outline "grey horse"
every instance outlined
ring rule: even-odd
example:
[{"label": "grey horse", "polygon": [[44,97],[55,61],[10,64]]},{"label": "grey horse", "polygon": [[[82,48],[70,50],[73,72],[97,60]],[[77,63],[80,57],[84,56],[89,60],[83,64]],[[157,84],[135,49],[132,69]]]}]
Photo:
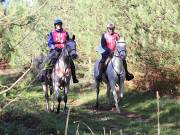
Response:
[{"label": "grey horse", "polygon": [[[110,90],[113,94],[113,95],[115,103],[116,111],[120,113],[120,109],[118,104],[119,100],[119,97],[123,97],[123,96],[125,89],[124,85],[125,77],[125,72],[123,64],[123,60],[126,56],[126,51],[125,44],[120,41],[118,41],[116,47],[116,49],[114,53],[112,58],[107,66],[107,68],[105,73],[103,76],[103,82],[105,82],[107,84],[107,88],[106,95],[108,99],[108,100],[110,104]],[[99,93],[100,89],[99,88],[100,86],[100,82],[96,80],[96,78],[99,73],[98,65],[99,65],[100,60],[97,60],[94,66],[94,75],[96,91],[96,106],[98,109],[99,101]],[[120,94],[118,95],[115,89],[116,89],[116,86],[120,86],[119,87]]]},{"label": "grey horse", "polygon": [[[66,111],[67,107],[67,94],[69,90],[70,81],[71,77],[71,70],[70,65],[72,61],[72,60],[77,58],[76,44],[75,40],[69,39],[71,40],[68,40],[65,47],[63,48],[61,53],[54,67],[51,75],[52,83],[52,87],[50,87],[50,96],[53,96],[53,109],[51,110],[54,110],[54,101],[56,97],[57,103],[57,113],[59,113],[60,109],[60,103],[62,99],[63,99],[65,104],[64,107],[64,111]],[[48,80],[43,83],[42,82],[43,89],[45,96],[47,108],[48,111],[50,111],[49,99],[48,90],[49,85]],[[63,98],[60,95],[60,89],[64,90],[63,91]],[[55,91],[55,98],[53,95],[54,89]]]}]

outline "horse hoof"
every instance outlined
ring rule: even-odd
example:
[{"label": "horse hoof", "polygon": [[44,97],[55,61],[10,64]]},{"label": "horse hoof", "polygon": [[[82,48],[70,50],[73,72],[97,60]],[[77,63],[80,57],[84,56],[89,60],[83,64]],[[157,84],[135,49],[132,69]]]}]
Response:
[{"label": "horse hoof", "polygon": [[117,113],[120,113],[120,110],[118,109],[116,109]]},{"label": "horse hoof", "polygon": [[60,111],[58,108],[56,112],[58,114]]},{"label": "horse hoof", "polygon": [[54,109],[50,109],[50,112],[54,112]]},{"label": "horse hoof", "polygon": [[47,109],[48,114],[51,110],[49,109]]},{"label": "horse hoof", "polygon": [[47,112],[50,112],[50,108],[48,106],[46,109]]},{"label": "horse hoof", "polygon": [[99,105],[97,104],[93,106],[95,107],[93,108],[98,109],[99,107]]},{"label": "horse hoof", "polygon": [[66,117],[68,114],[68,113],[69,112],[65,111],[63,112]]}]

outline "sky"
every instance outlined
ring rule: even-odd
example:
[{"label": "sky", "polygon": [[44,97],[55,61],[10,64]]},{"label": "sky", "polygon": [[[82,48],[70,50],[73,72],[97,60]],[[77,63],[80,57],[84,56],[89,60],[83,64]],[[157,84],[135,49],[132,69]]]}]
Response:
[{"label": "sky", "polygon": [[[10,2],[10,1],[14,1],[12,0],[0,0],[1,1],[2,1],[3,4],[6,8]],[[33,0],[23,0],[23,2],[26,2],[28,6],[32,6],[33,2]]]}]

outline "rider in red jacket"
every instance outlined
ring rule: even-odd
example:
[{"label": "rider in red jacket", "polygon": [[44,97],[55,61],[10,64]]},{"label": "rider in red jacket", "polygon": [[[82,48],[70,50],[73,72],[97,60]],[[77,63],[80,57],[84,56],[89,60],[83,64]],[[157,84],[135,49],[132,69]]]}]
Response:
[{"label": "rider in red jacket", "polygon": [[[63,47],[64,48],[66,44],[67,39],[68,40],[69,40],[69,36],[68,32],[65,31],[62,26],[63,24],[62,20],[58,18],[54,20],[54,25],[55,29],[50,32],[48,40],[48,44],[50,49],[50,51],[45,62],[46,63],[44,71],[43,69],[40,76],[40,81],[42,82],[44,81],[48,71],[51,72],[53,67],[56,62],[57,59],[61,53]],[[78,83],[78,81],[76,77],[75,68],[75,66],[72,60],[71,61],[71,66],[73,82],[76,83]]]},{"label": "rider in red jacket", "polygon": [[[99,81],[102,81],[102,74],[105,72],[106,68],[105,62],[110,55],[115,51],[116,47],[116,42],[119,40],[120,36],[119,34],[114,31],[115,30],[115,26],[114,23],[108,23],[107,28],[107,32],[103,34],[102,33],[101,41],[101,45],[104,50],[106,50],[100,55],[102,55],[102,59],[101,59],[99,64],[100,68],[99,70],[99,74],[96,79]],[[124,58],[123,63],[123,64],[126,74],[126,80],[128,80],[128,81],[133,79],[134,78],[133,74],[132,74],[128,72],[126,60]]]}]

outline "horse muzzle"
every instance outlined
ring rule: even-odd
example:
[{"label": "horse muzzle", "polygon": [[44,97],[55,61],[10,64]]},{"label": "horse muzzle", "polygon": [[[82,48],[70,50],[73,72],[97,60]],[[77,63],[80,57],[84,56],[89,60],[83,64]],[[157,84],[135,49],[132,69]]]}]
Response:
[{"label": "horse muzzle", "polygon": [[78,55],[76,54],[74,54],[71,56],[73,60],[78,58]]}]

